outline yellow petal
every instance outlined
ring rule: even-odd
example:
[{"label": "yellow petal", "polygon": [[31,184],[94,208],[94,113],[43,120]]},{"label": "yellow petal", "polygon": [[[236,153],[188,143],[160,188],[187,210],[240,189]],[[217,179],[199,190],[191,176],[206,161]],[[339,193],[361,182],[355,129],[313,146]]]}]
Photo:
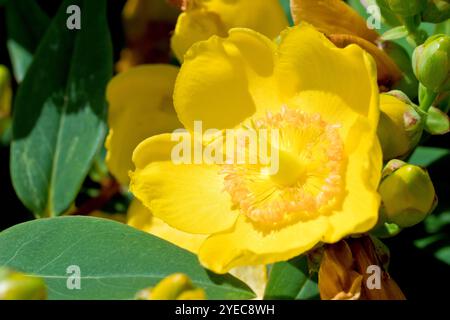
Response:
[{"label": "yellow petal", "polygon": [[265,265],[260,265],[258,266],[248,266],[238,267],[230,270],[230,274],[247,284],[256,294],[256,299],[263,299],[264,294],[267,282],[267,269]]},{"label": "yellow petal", "polygon": [[172,98],[174,84],[179,69],[169,65],[148,65],[134,68],[113,78],[107,87],[107,97],[109,104],[109,116],[108,121],[110,130],[106,145],[108,151],[107,158],[107,165],[111,172],[122,185],[129,185],[128,171],[133,169],[131,158],[134,149],[141,141],[153,135],[165,132],[169,132],[181,127],[174,112]]},{"label": "yellow petal", "polygon": [[301,92],[287,103],[289,107],[300,109],[310,114],[319,114],[324,121],[330,124],[335,124],[339,126],[339,131],[341,139],[345,141],[348,138],[352,128],[355,123],[363,117],[351,108],[337,95],[328,92],[316,90],[308,90]]},{"label": "yellow petal", "polygon": [[321,241],[323,235],[327,229],[327,222],[324,216],[316,219],[290,225],[288,225],[282,228],[274,229],[259,227],[250,221],[247,217],[240,215],[234,228],[228,231],[211,235],[202,245],[199,252],[199,258],[202,264],[209,269],[220,274],[228,272],[232,268],[243,265],[253,265],[268,264],[280,261],[284,261],[294,257],[312,248]]},{"label": "yellow petal", "polygon": [[302,91],[311,90],[318,90],[337,95],[351,108],[363,116],[369,118],[372,125],[376,128],[379,116],[377,75],[376,66],[371,56],[356,45],[350,45],[343,49],[337,48],[322,34],[309,25],[304,24],[289,29],[282,34],[282,38],[278,50],[278,58],[276,62],[276,74],[281,92],[284,99],[288,99]]},{"label": "yellow petal", "polygon": [[327,34],[351,34],[365,39],[369,41],[374,42],[379,36],[377,32],[368,28],[366,22],[361,16],[342,0],[291,0],[291,11],[295,24],[299,24],[301,22],[307,22],[313,25],[321,31]]},{"label": "yellow petal", "polygon": [[207,236],[183,232],[171,227],[161,220],[153,216],[150,210],[145,207],[138,199],[134,199],[129,208],[127,214],[127,224],[138,229],[146,232],[170,242],[178,246],[195,254],[197,253],[201,245]]},{"label": "yellow petal", "polygon": [[214,128],[221,129],[234,127],[255,113],[258,105],[265,106],[281,105],[277,100],[273,79],[274,57],[275,46],[269,39],[253,31],[246,29],[232,29],[227,39],[212,37],[207,41],[197,43],[187,53],[176,83],[174,95],[174,103],[179,118],[186,128],[192,129],[194,120],[203,120],[204,128]]},{"label": "yellow petal", "polygon": [[192,10],[181,14],[178,19],[177,25],[171,38],[171,47],[175,55],[180,62],[184,62],[184,55],[193,44],[199,41],[205,40],[214,35],[225,37],[227,33],[226,29],[218,15],[212,12],[204,10]]},{"label": "yellow petal", "polygon": [[285,12],[280,4],[279,0],[266,0],[262,1],[248,0],[228,1],[230,0],[202,0],[200,1],[207,10],[217,13],[221,18],[227,29],[239,27],[252,29],[270,38],[275,38],[282,30],[288,26],[288,21]]},{"label": "yellow petal", "polygon": [[402,78],[402,72],[393,60],[389,56],[386,52],[380,49],[374,44],[362,38],[356,36],[344,34],[334,34],[329,36],[330,40],[338,47],[343,48],[351,44],[357,44],[366,51],[373,57],[376,62],[377,67],[378,79],[379,83],[387,87],[391,86]]},{"label": "yellow petal", "polygon": [[347,163],[345,175],[345,195],[342,207],[337,209],[333,214],[329,216],[328,221],[331,227],[324,237],[324,242],[333,243],[338,241],[350,234],[355,234],[367,232],[377,223],[380,198],[376,190],[380,181],[382,165],[382,153],[378,138],[374,134],[373,130],[366,121],[360,119],[353,127],[345,143],[345,147],[347,155]]},{"label": "yellow petal", "polygon": [[139,144],[133,155],[133,161],[136,166],[136,171],[132,173],[130,189],[137,198],[157,217],[164,220],[169,225],[182,231],[197,234],[208,234],[221,231],[230,228],[234,223],[238,214],[232,207],[230,195],[224,192],[223,178],[219,173],[219,168],[214,165],[174,164],[171,159],[171,152],[176,143],[171,140],[171,134],[165,134],[152,137]]}]

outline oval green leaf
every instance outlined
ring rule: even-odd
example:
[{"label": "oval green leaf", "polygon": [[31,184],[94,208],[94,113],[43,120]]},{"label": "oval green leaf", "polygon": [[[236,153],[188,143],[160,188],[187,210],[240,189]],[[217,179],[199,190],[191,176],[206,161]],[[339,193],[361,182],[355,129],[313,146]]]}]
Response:
[{"label": "oval green leaf", "polygon": [[[106,17],[106,0],[65,0],[62,5],[39,46],[28,72],[17,93],[15,104],[13,124],[13,140],[11,152],[11,175],[16,192],[24,204],[38,217],[59,215],[69,208],[76,196],[88,172],[95,154],[104,139],[106,128],[105,120],[106,104],[104,96],[106,85],[112,74],[112,49]],[[78,5],[81,9],[81,30],[69,30],[65,24],[70,15],[66,13],[68,5]]]},{"label": "oval green leaf", "polygon": [[[255,296],[246,285],[230,275],[216,275],[207,271],[200,266],[196,257],[192,254],[156,237],[123,224],[109,220],[89,217],[59,217],[48,219],[41,219],[14,226],[0,234],[0,266],[7,266],[28,274],[43,277],[48,287],[49,299],[132,299],[139,290],[153,286],[168,275],[179,272],[187,274],[196,286],[204,289],[209,299],[249,299]],[[80,267],[80,289],[69,289],[67,285],[68,277],[74,273],[67,271],[70,266]]]}]

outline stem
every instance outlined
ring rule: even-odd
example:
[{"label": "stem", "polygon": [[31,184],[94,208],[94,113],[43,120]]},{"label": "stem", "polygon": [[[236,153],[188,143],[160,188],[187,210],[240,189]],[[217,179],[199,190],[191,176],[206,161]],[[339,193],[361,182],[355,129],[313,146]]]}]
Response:
[{"label": "stem", "polygon": [[88,215],[93,212],[101,209],[116,195],[120,192],[120,186],[113,178],[107,178],[102,182],[102,186],[101,190],[100,195],[96,197],[89,200],[80,206],[75,212],[71,213],[73,215]]},{"label": "stem", "polygon": [[424,111],[424,112],[428,112],[429,108],[431,107],[438,96],[438,93],[437,93],[426,88],[421,84],[420,87],[420,95],[419,93],[420,99],[420,109]]}]

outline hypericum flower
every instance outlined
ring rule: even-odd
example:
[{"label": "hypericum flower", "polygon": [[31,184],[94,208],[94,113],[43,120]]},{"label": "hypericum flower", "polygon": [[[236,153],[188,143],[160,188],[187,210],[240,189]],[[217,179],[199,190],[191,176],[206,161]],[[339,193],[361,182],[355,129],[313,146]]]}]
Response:
[{"label": "hypericum flower", "polygon": [[320,31],[326,34],[335,45],[342,48],[352,43],[360,46],[369,53],[370,53],[377,63],[379,84],[389,88],[395,84],[402,85],[402,71],[386,53],[378,47],[380,36],[375,30],[369,29],[367,23],[359,14],[343,1],[339,0],[291,0],[291,9],[294,22],[297,24],[303,21],[312,24]]},{"label": "hypericum flower", "polygon": [[376,134],[379,112],[375,64],[370,55],[357,46],[351,45],[344,49],[338,49],[318,31],[307,24],[283,31],[278,46],[260,33],[247,29],[231,29],[228,38],[211,37],[208,41],[196,43],[186,55],[175,85],[174,103],[178,118],[188,130],[192,130],[196,120],[201,120],[205,129],[250,128],[263,127],[280,129],[279,171],[275,174],[268,174],[264,167],[243,164],[229,165],[201,164],[173,164],[170,154],[174,145],[170,134],[155,136],[141,143],[134,152],[133,159],[136,169],[131,175],[131,191],[156,216],[172,227],[187,233],[207,236],[198,250],[199,259],[204,266],[218,273],[224,273],[236,266],[265,264],[288,259],[305,252],[321,242],[333,243],[351,234],[366,232],[374,226],[378,218],[379,197],[377,193],[382,161],[380,146]]},{"label": "hypericum flower", "polygon": [[184,55],[187,51],[194,43],[202,40],[206,40],[213,35],[226,36],[229,29],[238,27],[249,28],[259,32],[271,38],[275,37],[284,29],[288,26],[288,20],[278,0],[266,0],[262,1],[248,0],[236,0],[232,1],[216,0],[184,0],[182,8],[186,11],[179,16],[177,23],[171,42],[172,49],[179,61],[183,61]]}]

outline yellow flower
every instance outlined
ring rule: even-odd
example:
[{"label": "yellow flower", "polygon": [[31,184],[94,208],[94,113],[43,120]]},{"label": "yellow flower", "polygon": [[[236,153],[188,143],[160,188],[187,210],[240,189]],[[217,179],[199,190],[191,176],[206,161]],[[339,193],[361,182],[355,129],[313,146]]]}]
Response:
[{"label": "yellow flower", "polygon": [[146,139],[134,150],[133,159],[136,169],[131,176],[131,192],[157,217],[173,228],[190,234],[206,236],[198,251],[199,259],[204,266],[218,273],[224,273],[236,266],[266,264],[289,259],[307,251],[321,242],[333,243],[350,234],[366,232],[374,226],[378,218],[379,199],[377,189],[380,178],[382,155],[376,133],[379,114],[375,64],[369,55],[354,44],[339,50],[320,33],[307,24],[283,31],[278,46],[259,33],[248,29],[231,29],[228,38],[211,37],[208,41],[198,42],[187,53],[177,79],[174,94],[174,104],[179,119],[188,130],[193,130],[195,120],[201,120],[205,129],[272,127],[280,130],[280,165],[278,173],[271,175],[262,166],[202,164],[174,164],[170,153],[175,145],[169,133]]},{"label": "yellow flower", "polygon": [[224,0],[187,0],[184,9],[186,11],[179,16],[177,23],[171,42],[172,49],[179,61],[183,61],[183,56],[194,43],[202,40],[206,40],[213,35],[226,36],[229,29],[237,27],[249,28],[259,32],[271,38],[276,37],[282,30],[288,26],[288,20],[278,0],[266,0],[262,1],[246,0],[236,0],[232,1]]},{"label": "yellow flower", "polygon": [[128,171],[133,169],[131,158],[134,148],[143,140],[153,135],[173,130],[180,126],[173,107],[172,97],[175,80],[178,73],[178,68],[170,65],[146,65],[133,68],[115,77],[109,84],[107,90],[107,99],[109,103],[109,109],[108,122],[110,130],[107,138],[106,147],[108,151],[106,160],[109,170],[122,185],[129,185]]}]

